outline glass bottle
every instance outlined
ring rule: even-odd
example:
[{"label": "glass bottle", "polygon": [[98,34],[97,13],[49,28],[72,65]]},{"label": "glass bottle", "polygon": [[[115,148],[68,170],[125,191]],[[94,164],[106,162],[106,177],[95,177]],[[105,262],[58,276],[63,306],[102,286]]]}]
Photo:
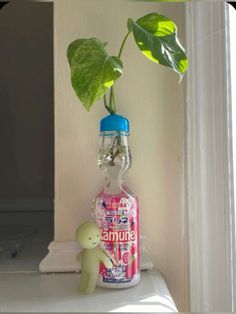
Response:
[{"label": "glass bottle", "polygon": [[102,263],[100,266],[98,285],[104,287],[121,288],[133,286],[139,282],[140,276],[140,254],[139,215],[138,200],[124,183],[122,178],[131,165],[131,152],[128,144],[129,128],[129,121],[125,118],[119,115],[109,115],[101,120],[100,129],[101,142],[98,160],[98,165],[104,176],[104,185],[101,192],[96,197],[94,213],[96,222],[100,228],[101,234],[101,246],[107,253],[110,257],[113,263],[113,269],[107,269]]}]

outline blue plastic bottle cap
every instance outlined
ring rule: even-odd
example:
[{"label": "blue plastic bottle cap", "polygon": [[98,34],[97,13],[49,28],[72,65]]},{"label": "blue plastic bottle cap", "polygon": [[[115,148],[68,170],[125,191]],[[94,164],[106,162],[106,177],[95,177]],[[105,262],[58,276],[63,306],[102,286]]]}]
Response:
[{"label": "blue plastic bottle cap", "polygon": [[103,118],[100,122],[100,132],[110,131],[114,131],[123,132],[129,133],[129,120],[121,115],[112,114]]}]

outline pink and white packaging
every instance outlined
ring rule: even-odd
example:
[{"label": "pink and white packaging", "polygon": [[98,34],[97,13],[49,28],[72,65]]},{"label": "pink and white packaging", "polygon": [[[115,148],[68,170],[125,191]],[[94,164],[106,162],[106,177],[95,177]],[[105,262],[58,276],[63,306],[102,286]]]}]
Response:
[{"label": "pink and white packaging", "polygon": [[113,263],[113,269],[108,269],[101,263],[98,280],[98,285],[103,287],[122,288],[129,287],[137,284],[140,278],[140,244],[139,221],[139,209],[137,197],[133,197],[124,190],[120,194],[112,195],[101,192],[96,198],[95,213],[95,218],[101,233],[101,246],[110,257]]}]

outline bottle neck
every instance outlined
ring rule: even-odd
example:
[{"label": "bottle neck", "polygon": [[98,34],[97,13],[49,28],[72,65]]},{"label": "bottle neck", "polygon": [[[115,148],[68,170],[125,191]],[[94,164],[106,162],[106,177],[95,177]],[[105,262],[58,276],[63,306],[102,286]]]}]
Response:
[{"label": "bottle neck", "polygon": [[101,144],[99,152],[98,164],[100,169],[103,173],[105,179],[104,184],[104,192],[107,194],[117,194],[122,191],[123,175],[129,169],[131,165],[131,155],[128,143],[128,134],[121,133],[117,132],[109,132],[109,134],[105,133],[101,133]]},{"label": "bottle neck", "polygon": [[122,186],[123,180],[122,176],[118,169],[117,170],[114,166],[113,168],[110,168],[103,172],[105,180],[104,183],[104,188],[103,190],[105,194],[120,194],[122,190]]}]

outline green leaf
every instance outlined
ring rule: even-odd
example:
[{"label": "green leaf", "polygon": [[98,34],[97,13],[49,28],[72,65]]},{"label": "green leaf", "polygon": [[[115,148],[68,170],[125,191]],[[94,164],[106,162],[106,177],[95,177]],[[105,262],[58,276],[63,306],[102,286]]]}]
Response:
[{"label": "green leaf", "polygon": [[103,43],[99,40],[95,38],[91,38],[89,39],[85,39],[84,42],[79,44],[79,46],[73,54],[71,61],[71,77],[72,85],[77,95],[83,104],[85,108],[89,111],[92,105],[97,101],[103,97],[109,87],[111,87],[118,78],[122,75],[123,67],[122,63],[120,59],[114,56],[109,56],[106,51]]},{"label": "green leaf", "polygon": [[[84,43],[87,39],[78,39],[74,41],[68,46],[67,52],[67,56],[69,64],[71,65],[71,61],[73,56],[75,52],[80,46],[80,45]],[[107,42],[103,42],[103,46],[106,47],[108,43]]]},{"label": "green leaf", "polygon": [[[135,22],[133,20],[132,28],[135,40],[137,45],[144,55],[148,58],[154,62],[159,63],[163,65],[171,68],[179,74],[182,79],[184,74],[188,67],[188,60],[184,49],[180,43],[177,36],[177,28],[174,22],[164,16],[157,13],[152,13],[140,18]],[[129,20],[129,25],[131,23]]]},{"label": "green leaf", "polygon": [[80,46],[82,44],[87,40],[85,39],[78,39],[74,41],[68,46],[67,52],[67,56],[69,64],[71,65],[72,57],[73,59],[74,54],[76,51]]}]

